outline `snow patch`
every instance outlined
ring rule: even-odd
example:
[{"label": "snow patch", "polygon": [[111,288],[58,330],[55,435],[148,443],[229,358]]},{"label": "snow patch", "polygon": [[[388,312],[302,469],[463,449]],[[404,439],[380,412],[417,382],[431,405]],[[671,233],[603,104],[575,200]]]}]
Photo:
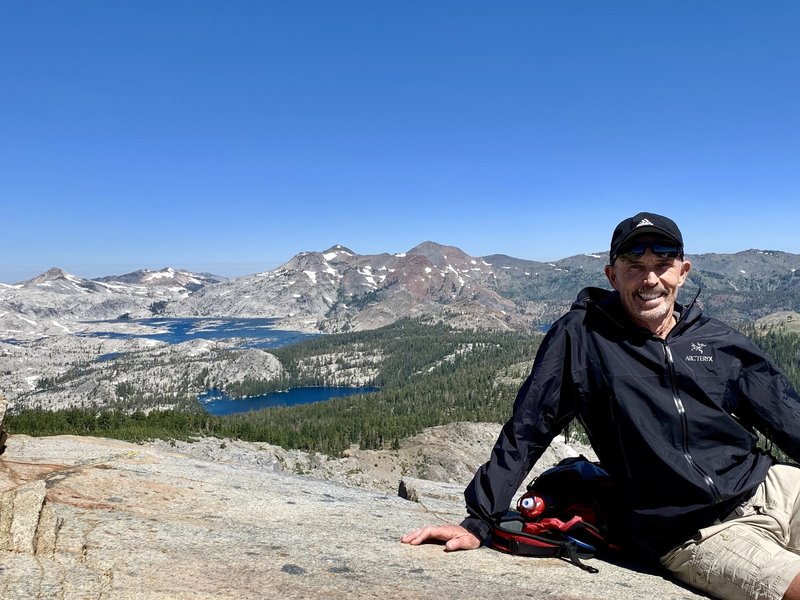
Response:
[{"label": "snow patch", "polygon": [[366,282],[374,288],[376,288],[377,284],[374,276],[372,272],[372,267],[368,265],[362,268],[364,269],[357,271],[364,278]]},{"label": "snow patch", "polygon": [[143,278],[144,280],[165,279],[175,279],[175,272],[170,270],[166,271],[150,272]]},{"label": "snow patch", "polygon": [[132,290],[136,293],[146,293],[146,288],[142,286],[127,286],[124,284],[116,284],[108,282],[94,282],[94,283],[112,291],[120,293],[126,293]]},{"label": "snow patch", "polygon": [[73,332],[67,327],[61,324],[54,320],[51,320],[51,321],[53,325],[62,329],[69,334]]},{"label": "snow patch", "polygon": [[315,271],[304,271],[304,274],[308,276],[312,283],[312,284],[316,284],[317,282],[316,278],[317,274]]},{"label": "snow patch", "polygon": [[323,258],[327,261],[328,261],[332,260],[337,257],[338,253],[336,252],[331,252],[323,254]]}]

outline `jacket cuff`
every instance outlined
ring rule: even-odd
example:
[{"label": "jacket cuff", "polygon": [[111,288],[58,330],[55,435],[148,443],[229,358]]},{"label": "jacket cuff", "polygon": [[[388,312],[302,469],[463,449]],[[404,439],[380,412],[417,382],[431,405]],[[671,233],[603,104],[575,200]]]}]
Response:
[{"label": "jacket cuff", "polygon": [[486,541],[490,533],[490,527],[483,521],[475,517],[467,517],[459,524],[466,529],[472,534],[476,536],[482,543]]}]

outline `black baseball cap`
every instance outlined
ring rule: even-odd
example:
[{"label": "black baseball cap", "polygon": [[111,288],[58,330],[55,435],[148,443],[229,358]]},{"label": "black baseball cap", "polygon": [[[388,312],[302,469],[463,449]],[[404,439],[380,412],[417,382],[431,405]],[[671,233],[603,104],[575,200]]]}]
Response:
[{"label": "black baseball cap", "polygon": [[613,232],[610,248],[610,261],[613,263],[615,257],[623,245],[636,237],[647,234],[655,234],[676,244],[680,249],[681,256],[683,253],[683,241],[681,233],[675,222],[668,218],[654,213],[641,212],[620,222]]}]

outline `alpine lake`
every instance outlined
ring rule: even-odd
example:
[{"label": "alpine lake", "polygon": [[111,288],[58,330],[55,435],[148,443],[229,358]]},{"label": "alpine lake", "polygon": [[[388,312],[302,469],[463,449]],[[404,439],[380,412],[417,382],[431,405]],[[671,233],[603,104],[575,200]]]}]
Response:
[{"label": "alpine lake", "polygon": [[[276,348],[297,343],[320,335],[295,331],[274,329],[275,318],[164,318],[134,319],[130,322],[154,328],[154,333],[131,334],[114,332],[97,332],[89,335],[93,336],[125,339],[136,337],[158,340],[173,344],[199,339],[214,340],[235,339],[239,348]],[[288,406],[325,401],[332,398],[375,392],[377,387],[299,387],[283,391],[239,399],[234,399],[216,389],[207,390],[198,396],[198,400],[211,415],[227,415],[280,406]],[[117,355],[104,355],[97,360],[111,360]]]}]

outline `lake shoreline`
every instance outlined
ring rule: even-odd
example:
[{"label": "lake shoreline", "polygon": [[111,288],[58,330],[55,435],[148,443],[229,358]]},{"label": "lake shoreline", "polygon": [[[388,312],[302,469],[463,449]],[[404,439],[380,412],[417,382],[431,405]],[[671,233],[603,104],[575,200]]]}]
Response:
[{"label": "lake shoreline", "polygon": [[374,386],[349,387],[343,386],[301,386],[273,392],[268,394],[238,398],[233,398],[224,392],[216,390],[212,393],[204,392],[198,396],[198,401],[206,411],[215,416],[244,413],[252,411],[283,406],[293,406],[326,401],[334,398],[373,393],[380,389]]}]

